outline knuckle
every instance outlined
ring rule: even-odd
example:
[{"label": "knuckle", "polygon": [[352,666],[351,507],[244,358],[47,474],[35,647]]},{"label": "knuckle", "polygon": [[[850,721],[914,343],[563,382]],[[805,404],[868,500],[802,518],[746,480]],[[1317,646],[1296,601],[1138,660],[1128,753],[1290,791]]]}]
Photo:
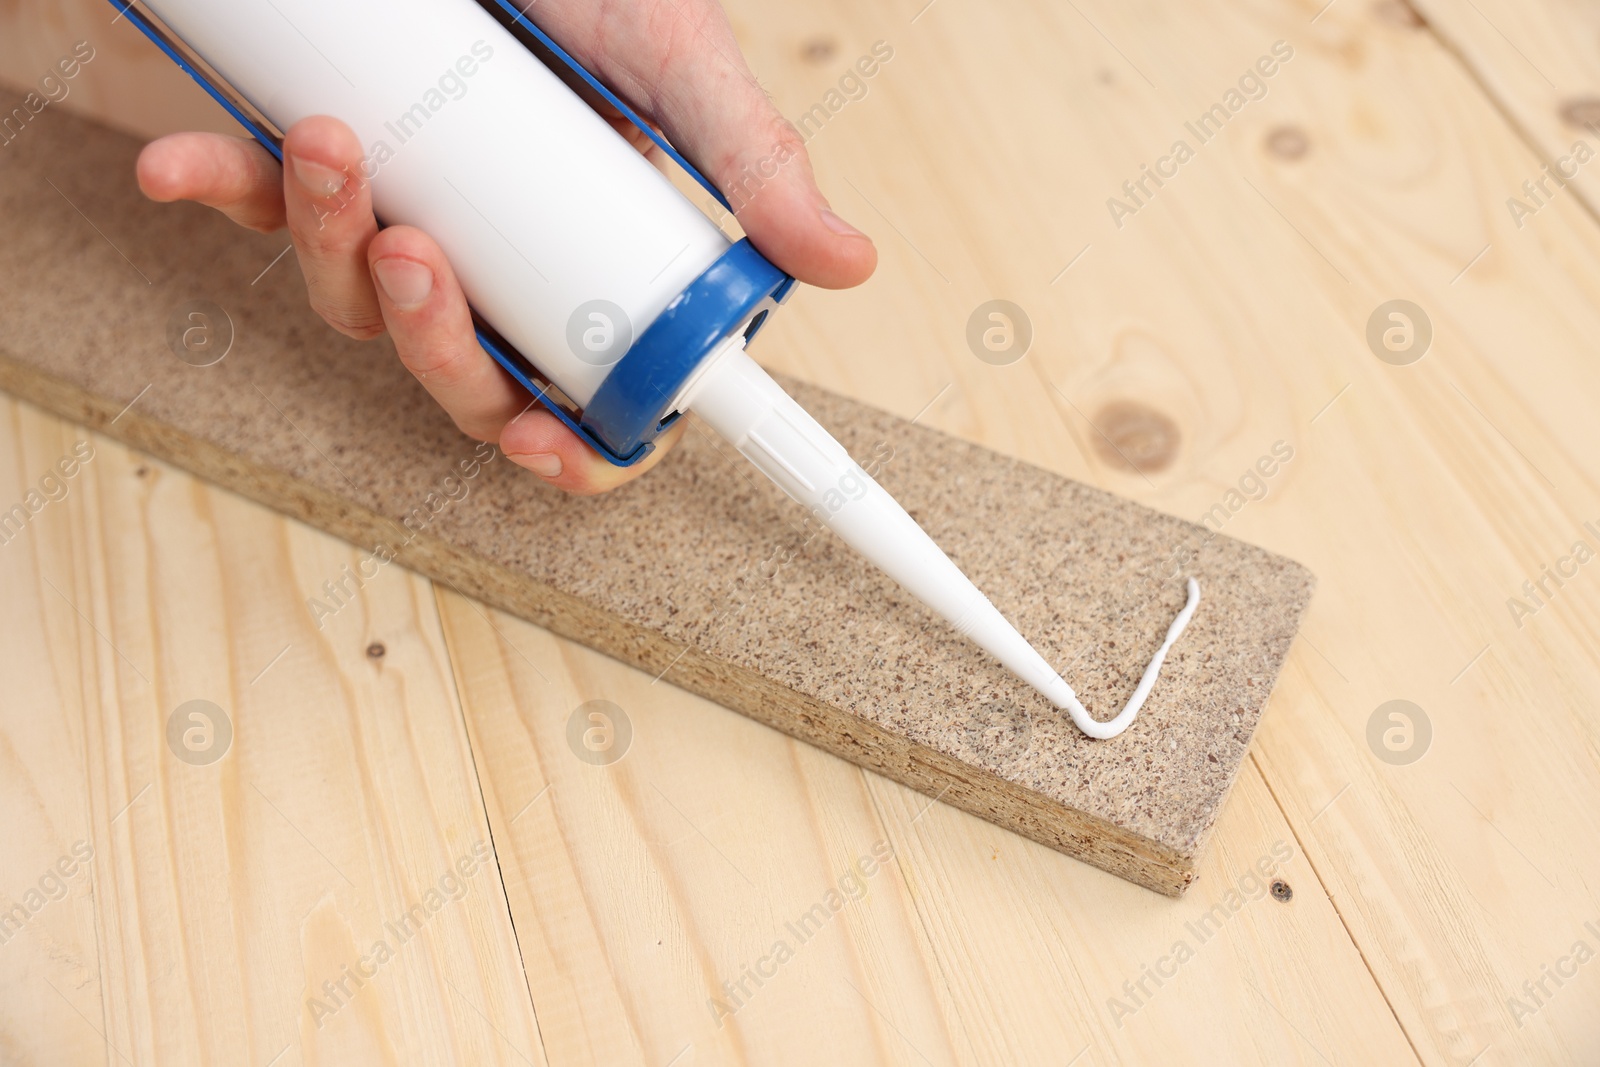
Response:
[{"label": "knuckle", "polygon": [[[795,126],[781,114],[774,112],[768,116],[757,141],[752,142],[751,148],[760,150],[754,165],[758,167],[774,166],[781,169],[791,162],[806,159],[806,140]],[[749,166],[752,162],[747,153],[741,156],[741,161]]]},{"label": "knuckle", "polygon": [[762,135],[747,146],[731,149],[716,171],[724,176],[722,183],[724,192],[736,205],[737,210],[754,198],[767,184],[778,179],[798,164],[798,174],[810,175],[810,168],[805,139],[793,124],[775,112],[767,122]]},{"label": "knuckle", "polygon": [[412,373],[431,386],[447,387],[461,380],[470,368],[466,353],[449,343],[413,343],[402,346],[399,350],[402,361]]},{"label": "knuckle", "polygon": [[353,202],[338,201],[327,205],[312,203],[307,213],[289,210],[290,228],[296,244],[304,254],[320,260],[341,260],[358,258],[361,252],[377,233],[376,223],[370,211]]},{"label": "knuckle", "polygon": [[311,305],[318,315],[338,332],[358,340],[370,340],[379,336],[386,331],[380,314],[374,309],[370,310],[313,298]]},{"label": "knuckle", "polygon": [[769,135],[775,150],[796,156],[806,156],[806,141],[794,124],[782,115],[774,113],[771,120]]},{"label": "knuckle", "polygon": [[295,243],[303,255],[313,261],[330,261],[353,258],[359,243],[337,228],[326,224],[328,220],[325,216],[318,224],[309,226],[302,224],[291,228]]}]

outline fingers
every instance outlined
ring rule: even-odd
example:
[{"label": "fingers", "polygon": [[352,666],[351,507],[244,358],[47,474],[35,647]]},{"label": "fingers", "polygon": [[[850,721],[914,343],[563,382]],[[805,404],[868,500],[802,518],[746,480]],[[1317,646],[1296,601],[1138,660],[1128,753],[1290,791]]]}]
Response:
[{"label": "fingers", "polygon": [[353,132],[343,122],[327,117],[310,117],[292,126],[284,140],[283,196],[287,221],[307,284],[311,306],[331,325],[351,338],[368,339],[382,333],[384,323],[368,267],[367,250],[378,229],[371,203],[369,184],[361,178],[362,150]]},{"label": "fingers", "polygon": [[870,239],[834,212],[818,187],[803,142],[793,127],[779,115],[765,94],[749,84],[741,90],[729,84],[727,97],[717,101],[717,114],[709,113],[711,98],[689,95],[681,108],[685,133],[678,135],[685,150],[708,168],[707,174],[723,192],[752,243],[781,268],[805,282],[825,288],[847,288],[864,282],[876,268],[877,250]]},{"label": "fingers", "polygon": [[267,150],[251,140],[206,133],[183,133],[166,136],[145,146],[136,165],[137,181],[145,195],[158,202],[193,200],[219,210],[240,225],[263,232],[272,232],[284,226],[285,214],[279,163]]},{"label": "fingers", "polygon": [[241,225],[267,233],[288,223],[313,308],[335,328],[352,337],[367,339],[382,332],[383,322],[366,264],[366,248],[377,231],[367,183],[361,179],[362,150],[354,134],[341,121],[315,116],[296,124],[285,137],[283,167],[262,147],[251,141],[200,132],[167,136],[146,146],[137,163],[138,182],[147,196],[162,203],[186,198],[217,208]]},{"label": "fingers", "polygon": [[532,398],[497,366],[477,342],[466,299],[442,251],[429,237],[412,227],[396,226],[379,233],[368,245],[363,270],[371,269],[367,287],[372,290],[402,362],[447,412],[463,432],[479,440],[496,441],[502,429]]},{"label": "fingers", "polygon": [[659,123],[670,138],[724,192],[751,241],[779,267],[811,285],[840,289],[862,283],[875,269],[877,253],[870,239],[836,215],[816,184],[802,139],[771,103],[746,66],[725,15],[714,0],[673,0],[666,4],[594,4],[584,0],[542,0],[539,19],[565,47]]},{"label": "fingers", "polygon": [[500,438],[500,447],[509,459],[537,474],[552,485],[579,495],[592,495],[612,490],[645,473],[660,461],[682,437],[686,423],[682,419],[673,427],[656,439],[656,447],[651,454],[631,467],[617,467],[604,459],[553,414],[541,406],[533,406],[508,423]]},{"label": "fingers", "polygon": [[587,495],[614,489],[652,467],[681,436],[681,426],[660,437],[656,452],[631,468],[618,468],[606,461],[499,368],[477,342],[465,296],[441,249],[426,235],[412,227],[398,226],[383,230],[369,243],[368,254],[372,283],[385,322],[402,361],[449,414],[464,433],[480,440],[497,441],[507,457],[564,490]]},{"label": "fingers", "polygon": [[289,223],[314,308],[333,325],[351,336],[370,337],[389,329],[401,359],[466,435],[500,443],[507,456],[560,488],[584,495],[616,488],[654,466],[683,433],[680,426],[659,439],[654,454],[629,469],[618,468],[604,460],[561,421],[539,406],[478,345],[465,296],[444,254],[432,240],[414,228],[399,226],[378,232],[365,182],[360,181],[360,147],[347,127],[333,119],[313,118],[296,125],[286,137],[284,167],[256,143],[208,134],[179,134],[153,142],[140,156],[137,172],[142,191],[159,202],[191,199],[217,208],[242,225],[268,232]]}]

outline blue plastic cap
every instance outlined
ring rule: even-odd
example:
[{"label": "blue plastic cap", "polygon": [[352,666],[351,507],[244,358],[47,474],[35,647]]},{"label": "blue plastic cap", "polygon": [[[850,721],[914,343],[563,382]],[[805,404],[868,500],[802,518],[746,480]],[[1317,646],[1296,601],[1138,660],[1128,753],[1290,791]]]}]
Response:
[{"label": "blue plastic cap", "polygon": [[764,301],[782,301],[795,281],[762,256],[746,239],[741,239],[683,291],[659,315],[614,366],[585,409],[579,426],[618,462],[633,462],[636,453],[670,425],[677,413],[669,408],[697,366],[730,336],[743,327]]}]

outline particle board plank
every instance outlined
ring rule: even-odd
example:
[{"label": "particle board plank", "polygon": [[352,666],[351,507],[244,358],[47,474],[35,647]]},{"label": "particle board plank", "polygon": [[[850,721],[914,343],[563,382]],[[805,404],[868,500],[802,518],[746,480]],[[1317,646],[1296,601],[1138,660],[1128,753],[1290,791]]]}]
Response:
[{"label": "particle board plank", "polygon": [[[1135,727],[1110,745],[1085,738],[1069,720],[834,539],[814,536],[790,502],[699,429],[649,478],[597,499],[563,496],[463,438],[382,344],[363,345],[331,335],[306,307],[302,281],[289,269],[271,270],[282,238],[246,236],[203,207],[146,203],[127,178],[136,144],[60,114],[29,128],[22,150],[1,159],[0,209],[25,220],[0,252],[0,274],[17,304],[0,355],[0,384],[365,546],[367,557],[398,556],[412,567],[826,748],[1163,893],[1184,891],[1259,719],[1315,581],[1292,561],[812,387],[796,384],[798,398],[903,502],[1049,657],[1074,664],[1073,685],[1092,708],[1122,705],[1185,599],[1183,576],[1193,574],[1208,592]],[[195,367],[170,351],[197,294],[209,294],[212,327],[233,340],[218,361]],[[1020,730],[1032,740],[1014,755],[996,746]],[[82,304],[98,311],[64,320],[49,308]]]},{"label": "particle board plank", "polygon": [[[547,1051],[555,1063],[1006,1063],[1406,1063],[1416,1059],[1259,775],[1248,765],[1224,814],[1200,883],[1176,905],[825,753],[440,587],[441,612]],[[1268,895],[1273,877],[1295,890],[1284,904]],[[1167,983],[1143,974],[1146,967],[1174,972]],[[866,857],[866,877],[847,873]]]},{"label": "particle board plank", "polygon": [[[1278,439],[1293,445],[1295,458],[1223,528],[1306,561],[1323,581],[1278,696],[1295,707],[1264,722],[1257,757],[1265,781],[1424,1063],[1591,1063],[1600,1054],[1593,974],[1547,986],[1534,1017],[1512,1005],[1582,938],[1595,949],[1597,759],[1600,613],[1587,563],[1530,617],[1513,618],[1507,602],[1569,553],[1600,511],[1596,485],[1600,245],[1591,215],[1574,197],[1557,197],[1529,230],[1517,231],[1503,201],[1541,162],[1446,47],[1386,5],[1301,3],[1165,5],[1088,2],[1058,13],[940,3],[923,14],[835,4],[798,38],[754,33],[759,68],[801,69],[806,41],[836,41],[838,66],[875,38],[896,42],[895,62],[811,144],[821,179],[849,212],[877,224],[885,255],[874,289],[799,306],[793,342],[775,347],[774,362],[912,412],[954,382],[923,420],[1180,514],[1206,515]],[[1278,39],[1296,49],[1267,88],[1117,229],[1105,202],[1152,163]],[[963,316],[992,295],[1020,303],[1034,320],[1035,352],[1011,368],[991,368],[970,357]],[[1372,312],[1397,297],[1421,304],[1434,326],[1431,352],[1410,367],[1380,362],[1365,339]],[[1431,748],[1411,766],[1390,765],[1367,731],[1380,705],[1412,700],[1432,719]],[[996,999],[1025,1002],[1032,975],[988,973]],[[1133,470],[1101,437],[1130,450],[1155,439],[1154,461]],[[778,95],[787,114],[804,111],[814,87]],[[953,162],[951,143],[985,146]]]},{"label": "particle board plank", "polygon": [[[348,545],[9,398],[0,403],[0,489],[8,503],[42,487],[54,498],[0,546],[0,646],[5,682],[0,728],[6,900],[28,904],[25,884],[81,841],[90,855],[59,901],[49,900],[0,946],[0,1059],[7,1063],[544,1063],[429,583],[395,567],[377,576],[319,629],[304,609],[305,587],[357,561]],[[69,477],[46,478],[82,442],[92,451]],[[189,719],[197,699],[220,709],[221,718]]]}]

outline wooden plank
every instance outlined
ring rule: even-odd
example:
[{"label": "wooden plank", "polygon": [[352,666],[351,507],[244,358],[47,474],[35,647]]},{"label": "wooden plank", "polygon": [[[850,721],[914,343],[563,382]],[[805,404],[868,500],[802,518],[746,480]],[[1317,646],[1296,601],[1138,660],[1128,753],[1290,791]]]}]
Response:
[{"label": "wooden plank", "polygon": [[[0,190],[0,210],[23,221],[0,253],[0,276],[16,305],[0,355],[0,385],[121,437],[406,564],[826,748],[1163,893],[1187,887],[1310,595],[1312,578],[1294,562],[808,386],[798,397],[911,511],[1050,658],[1073,665],[1072,684],[1092,709],[1121,707],[1184,601],[1184,574],[1201,582],[1206,596],[1134,728],[1111,744],[1090,741],[1062,714],[817,526],[701,429],[650,478],[604,498],[570,499],[470,445],[382,344],[363,346],[334,336],[305,308],[302,281],[272,264],[282,238],[245,236],[206,208],[148,204],[126,179],[135,145],[62,114],[30,127]],[[200,293],[238,350],[203,368],[175,357],[168,335]],[[95,314],[61,318],[73,306],[97,307]],[[316,599],[324,612],[339,602],[333,591]]]},{"label": "wooden plank", "polygon": [[[664,1063],[1223,1063],[1238,1064],[1405,1063],[1415,1058],[1258,773],[1248,765],[1218,827],[1200,882],[1181,902],[1164,901],[939,802],[848,764],[541,630],[441,589],[441,610],[544,1040],[552,1062],[657,1065]],[[1268,893],[1273,878],[1292,886],[1293,899],[1282,904]]]},{"label": "wooden plank", "polygon": [[[1416,1057],[1284,819],[1254,765],[1247,767],[1218,829],[1218,841],[1195,890],[1171,908],[1111,888],[1104,879],[1066,878],[1044,853],[936,805],[915,823],[926,802],[877,779],[869,783],[886,823],[897,829],[897,853],[924,922],[928,952],[935,957],[974,1061],[986,1063],[1059,1063],[1082,1050],[1085,1063],[1416,1063]],[[1275,881],[1293,892],[1287,903],[1271,895]],[[996,945],[1029,947],[999,955]]]},{"label": "wooden plank", "polygon": [[1570,196],[1579,199],[1594,216],[1600,209],[1600,89],[1600,10],[1580,0],[1534,0],[1522,3],[1505,0],[1410,0],[1412,7],[1395,11],[1409,11],[1450,49],[1534,149],[1538,165],[1499,193],[1507,218],[1515,220],[1518,242],[1538,243],[1537,233],[1546,226],[1566,226],[1564,218],[1544,211],[1552,201]]},{"label": "wooden plank", "polygon": [[[109,668],[84,641],[96,638],[70,610],[52,610],[65,606],[36,574],[71,575],[77,568],[68,526],[83,524],[79,499],[56,504],[42,522],[53,536],[0,545],[0,585],[8,609],[0,618],[0,677],[5,683],[0,708],[0,848],[6,858],[0,888],[0,1012],[0,1050],[18,1064],[83,1063],[109,1058],[104,1042],[106,1004],[99,979],[94,862],[100,849],[83,769],[86,710],[99,704],[98,669]],[[67,424],[7,399],[0,400],[0,500],[20,500],[63,457],[74,458],[74,445],[89,438]]]},{"label": "wooden plank", "polygon": [[[897,60],[811,144],[840,209],[878,234],[886,264],[871,288],[851,294],[806,293],[763,340],[768,359],[911,415],[954,381],[922,420],[1181,514],[1203,514],[1276,438],[1294,443],[1300,465],[1230,521],[1228,530],[1313,561],[1325,583],[1310,625],[1262,733],[1265,775],[1426,1063],[1587,1063],[1597,1058],[1589,988],[1572,982],[1519,1029],[1505,1000],[1568,950],[1592,912],[1594,809],[1594,596],[1574,584],[1516,629],[1504,600],[1559,555],[1593,512],[1594,242],[1564,196],[1521,232],[1510,226],[1504,199],[1541,170],[1437,48],[1386,5],[1299,3],[1242,12],[1201,4],[1191,12],[1080,2],[1074,10],[965,8],[944,0],[922,15],[861,5],[731,6],[758,69],[788,115],[809,108],[875,38],[894,41]],[[1303,83],[1280,81],[1123,231],[1109,230],[1103,202],[1279,35],[1295,43]],[[967,307],[996,294],[1021,299],[1036,322],[1039,357],[1000,370],[976,364],[961,339]],[[1423,300],[1440,331],[1432,356],[1404,371],[1372,365],[1362,338],[1372,307],[1397,295]],[[1130,472],[1097,443],[1102,410],[1131,398],[1169,417],[1179,432],[1163,467]],[[1376,761],[1364,735],[1373,709],[1397,695],[1416,699],[1434,716],[1435,742],[1423,762],[1403,768]],[[1030,1005],[1023,1016],[1052,1036],[1037,965],[998,945],[980,977],[995,1005]],[[1243,1015],[1254,993],[1236,988],[1229,1015],[1195,1016],[1192,1026],[1290,1033],[1282,1019]],[[1164,934],[1135,931],[1118,951],[1145,963],[1165,949]],[[1249,770],[1218,830],[1217,864],[1251,792]],[[1521,49],[1536,54],[1516,22],[1478,0]],[[1309,153],[1289,159],[1295,139],[1267,140],[1280,126],[1299,130]],[[1571,21],[1557,27],[1574,50],[1594,40]],[[1559,496],[1527,469],[1519,448],[1564,489]],[[1094,887],[1116,883],[1044,857]],[[1128,1026],[1163,1017],[1167,994]],[[1086,891],[1079,911],[1098,916],[1103,897]],[[847,177],[894,221],[886,222],[843,181]],[[999,1041],[980,1014],[975,1043]],[[1045,378],[1065,388],[1075,407],[1051,396]],[[1171,990],[1178,1003],[1204,994],[1190,986]],[[1555,893],[1518,851],[1558,882]],[[1113,1061],[1097,1047],[1078,1062]]]},{"label": "wooden plank", "polygon": [[[922,420],[1183,515],[1204,515],[1276,439],[1292,444],[1297,458],[1224,529],[1307,561],[1323,583],[1257,749],[1264,776],[1423,1061],[1432,1064],[1587,1063],[1600,1056],[1593,972],[1549,990],[1534,1018],[1514,1014],[1509,1000],[1591,935],[1600,871],[1596,840],[1600,610],[1590,566],[1519,627],[1506,602],[1566,554],[1600,512],[1596,487],[1600,242],[1582,205],[1561,196],[1518,232],[1503,202],[1541,164],[1446,49],[1378,3],[1302,3],[997,7],[940,2],[911,24],[916,7],[812,6],[767,31],[769,4],[740,4],[752,51],[787,115],[801,114],[873,39],[894,41],[895,61],[811,143],[821,178],[844,213],[874,224],[885,262],[868,290],[804,303],[768,344],[775,363],[912,413],[952,379],[956,385]],[[1278,39],[1296,52],[1254,100],[1118,230],[1105,201],[1152,163]],[[975,362],[962,339],[965,313],[992,295],[1020,302],[1034,320],[1037,352],[1009,369]],[[1435,327],[1432,351],[1411,367],[1377,360],[1364,339],[1374,309],[1396,297],[1422,304]],[[1432,719],[1433,746],[1412,766],[1386,764],[1366,740],[1373,713],[1394,698],[1417,702]],[[1172,425],[1164,466],[1137,474],[1095,442],[1113,404],[1149,409],[1142,425]],[[995,1001],[1025,1004],[1038,972],[1008,957],[980,972]],[[808,66],[810,41],[834,42],[830,63]],[[1589,49],[1595,38],[1575,21],[1556,27]]]},{"label": "wooden plank", "polygon": [[[319,628],[305,611],[305,588],[358,561],[352,548],[9,399],[0,403],[0,439],[8,442],[0,483],[7,504],[35,490],[55,497],[0,548],[0,583],[6,591],[0,634],[6,690],[0,728],[7,879],[0,892],[27,905],[26,886],[81,840],[93,854],[61,902],[49,901],[0,947],[0,1057],[11,1063],[540,1063],[543,1055],[428,583],[393,567]],[[82,441],[93,456],[49,481],[59,457],[83,458]],[[224,719],[188,719],[197,699],[220,709]]]}]

